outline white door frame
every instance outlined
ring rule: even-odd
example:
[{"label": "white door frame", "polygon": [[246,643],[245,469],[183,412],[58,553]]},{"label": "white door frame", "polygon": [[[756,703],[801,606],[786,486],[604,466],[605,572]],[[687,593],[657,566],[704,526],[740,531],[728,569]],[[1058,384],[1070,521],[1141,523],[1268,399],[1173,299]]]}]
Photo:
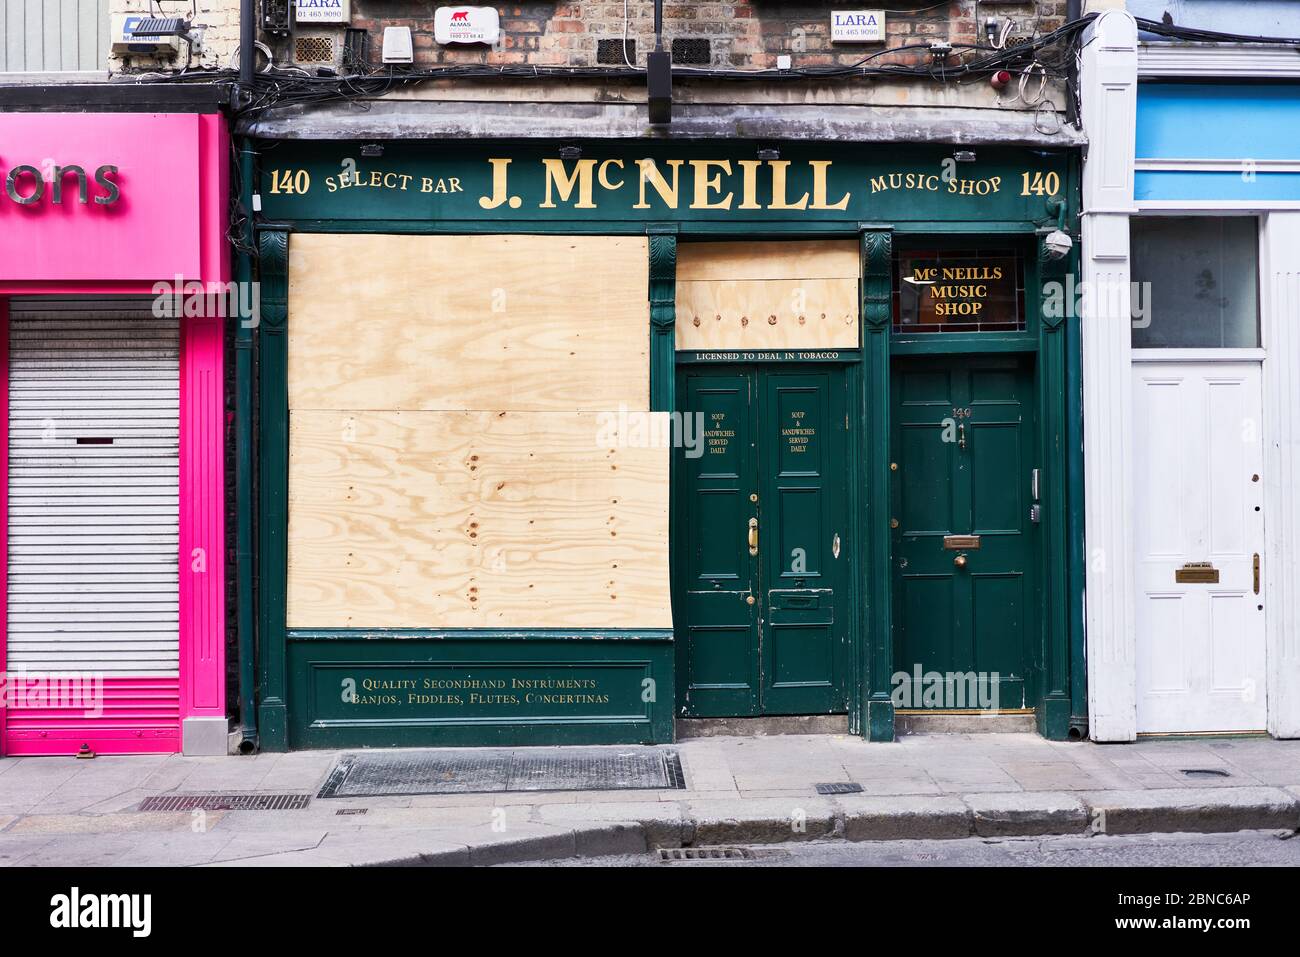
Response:
[{"label": "white door frame", "polygon": [[[1134,213],[1200,215],[1247,214],[1259,217],[1265,509],[1266,646],[1268,729],[1275,737],[1300,737],[1300,506],[1293,494],[1300,486],[1300,208],[1281,202],[1256,208],[1216,203],[1134,203],[1136,101],[1140,54],[1135,20],[1126,11],[1103,12],[1086,31],[1080,69],[1082,114],[1090,145],[1083,173],[1082,253],[1083,281],[1090,290],[1130,287],[1129,220]],[[1131,350],[1129,317],[1086,308],[1081,318],[1082,331],[1085,485],[1085,602],[1090,737],[1100,741],[1130,741],[1136,739],[1136,598],[1133,530],[1132,395],[1131,366],[1143,357]],[[1188,69],[1188,75],[1216,75],[1210,47],[1203,58],[1204,70]],[[1095,296],[1094,303],[1115,299],[1111,296]]]}]

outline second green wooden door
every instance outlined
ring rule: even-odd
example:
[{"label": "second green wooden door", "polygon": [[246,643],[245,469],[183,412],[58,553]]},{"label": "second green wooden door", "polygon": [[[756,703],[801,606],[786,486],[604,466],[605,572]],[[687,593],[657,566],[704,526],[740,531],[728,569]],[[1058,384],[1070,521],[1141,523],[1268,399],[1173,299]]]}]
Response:
[{"label": "second green wooden door", "polygon": [[678,566],[678,637],[685,645],[682,711],[689,718],[830,713],[846,710],[849,548],[846,497],[847,428],[844,373],[837,367],[692,368],[682,373],[678,395],[685,415],[702,416],[703,442],[698,456],[689,447],[677,450],[680,518],[674,556]]},{"label": "second green wooden door", "polygon": [[905,708],[1024,709],[1037,620],[1035,589],[1036,487],[1032,366],[1017,356],[898,359],[893,366],[892,441],[891,445],[893,604],[896,703]]}]

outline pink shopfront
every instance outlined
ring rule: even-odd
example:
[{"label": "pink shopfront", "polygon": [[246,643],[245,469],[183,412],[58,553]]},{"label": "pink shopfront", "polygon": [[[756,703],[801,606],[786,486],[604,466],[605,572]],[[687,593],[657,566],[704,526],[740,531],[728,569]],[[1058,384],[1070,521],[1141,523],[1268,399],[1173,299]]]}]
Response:
[{"label": "pink shopfront", "polygon": [[[157,752],[225,753],[223,473],[223,320],[216,293],[230,291],[226,240],[229,144],[224,118],[214,113],[68,113],[0,113],[0,348],[4,350],[0,454],[4,508],[4,627],[0,634],[0,755]],[[208,305],[184,309],[191,299]]]}]

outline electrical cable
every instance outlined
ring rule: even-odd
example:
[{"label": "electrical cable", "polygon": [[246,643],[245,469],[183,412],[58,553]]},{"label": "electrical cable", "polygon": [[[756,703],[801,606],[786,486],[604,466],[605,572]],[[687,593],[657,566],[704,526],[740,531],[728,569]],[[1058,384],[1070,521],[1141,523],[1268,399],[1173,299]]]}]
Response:
[{"label": "electrical cable", "polygon": [[[1066,79],[1078,60],[1080,36],[1098,14],[1090,14],[1021,43],[999,49],[996,44],[953,44],[953,62],[892,63],[880,61],[892,54],[931,49],[928,43],[911,43],[876,51],[847,64],[752,70],[678,66],[673,71],[680,79],[769,81],[898,78],[931,78],[937,82],[958,83],[1004,70],[1020,74],[1019,92],[1026,105],[1040,111],[1048,101],[1047,84],[1054,79]],[[624,66],[554,67],[523,64],[458,64],[398,73],[390,69],[342,76],[321,76],[274,67],[256,75],[248,102],[239,114],[254,115],[280,106],[304,106],[344,100],[365,109],[370,101],[398,88],[428,82],[459,80],[507,81],[516,80],[642,79],[645,71],[633,64],[624,47]],[[1267,43],[1300,46],[1300,39],[1246,36],[1173,26],[1138,18],[1138,29],[1171,39],[1199,42]],[[201,82],[226,83],[236,78],[235,70],[202,68],[167,74],[140,74],[116,82],[185,83]],[[1066,95],[1077,104],[1078,90],[1068,90]],[[1039,77],[1039,89],[1032,90],[1033,76]],[[905,12],[916,13],[945,4]]]}]

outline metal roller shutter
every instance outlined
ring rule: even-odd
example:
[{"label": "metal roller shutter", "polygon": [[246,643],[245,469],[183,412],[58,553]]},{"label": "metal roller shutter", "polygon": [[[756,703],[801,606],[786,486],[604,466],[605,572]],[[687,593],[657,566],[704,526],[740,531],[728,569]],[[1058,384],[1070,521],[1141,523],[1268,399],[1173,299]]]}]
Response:
[{"label": "metal roller shutter", "polygon": [[10,332],[7,642],[8,667],[32,673],[97,672],[108,678],[134,676],[172,677],[178,675],[179,333],[177,320],[153,318],[150,299],[13,299],[10,303]]}]

